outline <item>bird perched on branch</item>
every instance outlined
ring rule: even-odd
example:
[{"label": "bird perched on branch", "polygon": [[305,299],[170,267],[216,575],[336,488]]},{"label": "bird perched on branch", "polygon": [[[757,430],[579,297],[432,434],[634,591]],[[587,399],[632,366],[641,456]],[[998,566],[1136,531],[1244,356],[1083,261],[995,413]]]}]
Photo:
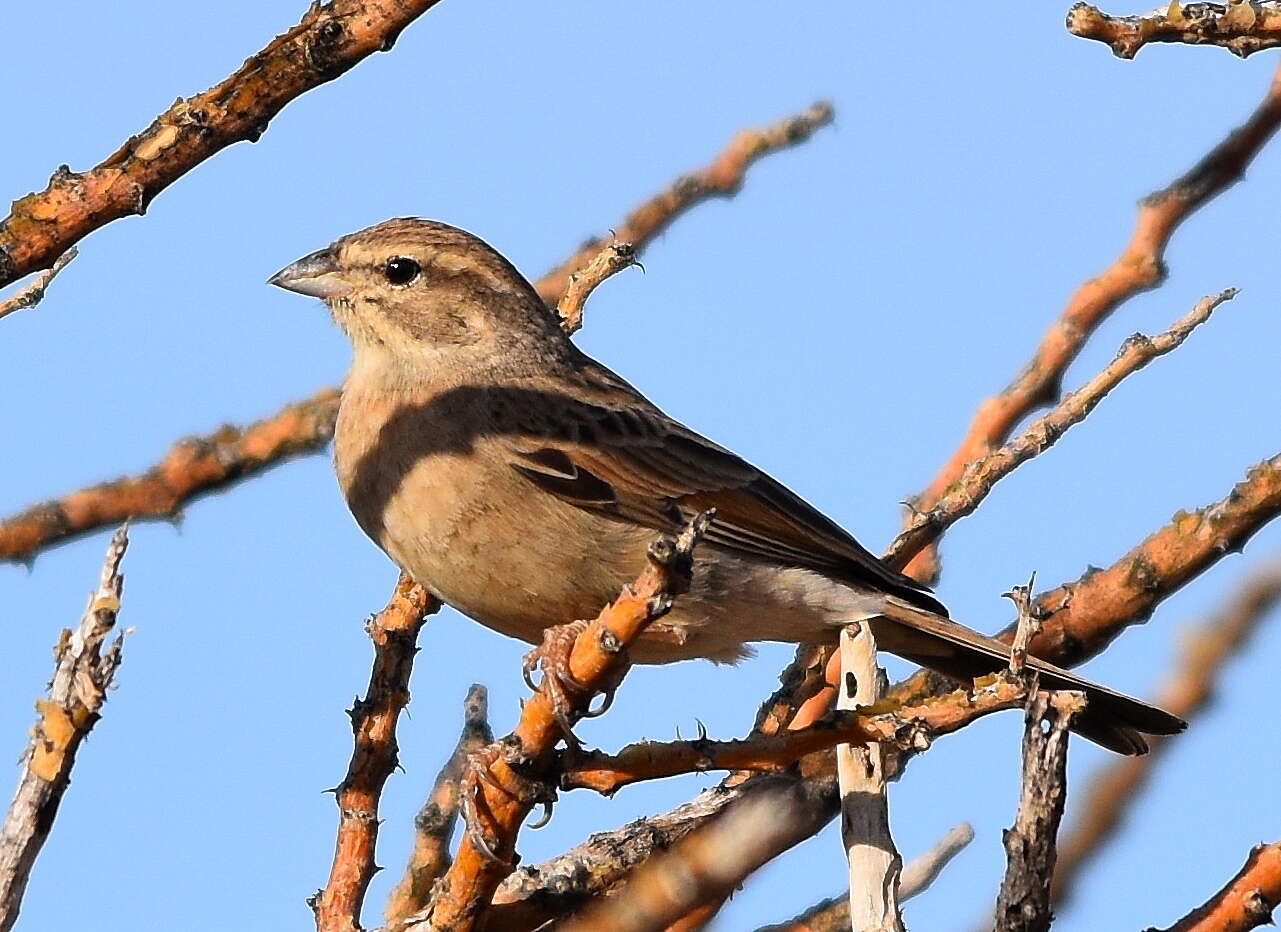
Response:
[{"label": "bird perched on branch", "polygon": [[[751,641],[835,642],[843,625],[868,620],[879,647],[962,681],[1003,669],[1010,648],[948,619],[945,608],[922,585],[888,567],[832,521],[762,471],[663,413],[630,384],[576,348],[529,282],[503,256],[473,235],[442,223],[408,218],[391,220],[341,239],[277,272],[270,283],[324,300],[355,349],[336,427],[335,458],[340,485],[360,526],[400,567],[440,599],[492,629],[537,645],[556,622],[593,617],[645,566],[647,546],[657,532],[673,532],[696,513],[715,509],[715,518],[696,552],[691,589],[631,647],[632,660],[655,664],[697,657],[732,663],[748,655]],[[1123,754],[1145,750],[1140,733],[1170,734],[1184,727],[1175,716],[1030,657],[1045,687],[1084,690],[1090,703],[1075,727],[1089,738]]]}]

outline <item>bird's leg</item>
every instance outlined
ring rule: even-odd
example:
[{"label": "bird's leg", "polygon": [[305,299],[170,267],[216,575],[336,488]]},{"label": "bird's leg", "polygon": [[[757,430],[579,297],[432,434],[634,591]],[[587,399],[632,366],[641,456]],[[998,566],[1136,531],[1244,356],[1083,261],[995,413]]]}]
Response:
[{"label": "bird's leg", "polygon": [[[530,828],[539,828],[550,822],[555,796],[555,788],[547,782],[525,776],[516,771],[523,755],[518,745],[513,747],[510,738],[496,742],[468,755],[460,787],[460,803],[467,834],[479,852],[493,862],[509,869],[515,869],[515,861],[506,859],[497,853],[494,837],[495,833],[486,822],[492,822],[492,817],[486,806],[482,783],[507,796],[526,804],[542,803],[545,812]],[[491,768],[500,758],[506,761],[516,782],[514,788],[499,781]]]}]

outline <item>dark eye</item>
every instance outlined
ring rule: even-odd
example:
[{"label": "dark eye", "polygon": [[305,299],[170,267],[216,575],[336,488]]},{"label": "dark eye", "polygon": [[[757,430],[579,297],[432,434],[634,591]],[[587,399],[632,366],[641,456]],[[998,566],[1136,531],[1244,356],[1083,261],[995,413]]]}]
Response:
[{"label": "dark eye", "polygon": [[387,261],[384,270],[385,277],[392,285],[405,285],[410,283],[418,277],[422,269],[416,260],[406,257],[393,257]]}]

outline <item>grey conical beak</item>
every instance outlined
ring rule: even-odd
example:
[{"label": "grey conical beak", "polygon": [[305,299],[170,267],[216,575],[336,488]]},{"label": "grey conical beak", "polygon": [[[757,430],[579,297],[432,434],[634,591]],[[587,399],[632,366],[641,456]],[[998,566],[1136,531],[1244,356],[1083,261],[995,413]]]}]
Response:
[{"label": "grey conical beak", "polygon": [[344,296],[352,291],[351,285],[343,279],[332,247],[328,247],[312,253],[283,268],[267,280],[269,284],[304,295],[325,299]]}]

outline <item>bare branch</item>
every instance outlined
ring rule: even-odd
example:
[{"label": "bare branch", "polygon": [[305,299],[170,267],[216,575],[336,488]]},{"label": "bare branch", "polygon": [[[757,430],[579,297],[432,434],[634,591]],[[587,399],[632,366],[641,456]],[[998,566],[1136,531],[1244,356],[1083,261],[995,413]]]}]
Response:
[{"label": "bare branch", "polygon": [[[1081,285],[1043,338],[1029,363],[1001,393],[981,403],[960,446],[913,504],[922,512],[933,508],[971,464],[983,459],[1010,435],[1022,419],[1035,409],[1055,403],[1064,373],[1098,326],[1127,299],[1162,284],[1167,274],[1163,256],[1174,231],[1191,214],[1239,180],[1250,163],[1275,132],[1281,120],[1281,68],[1263,100],[1243,125],[1232,132],[1194,167],[1165,188],[1142,200],[1132,237],[1122,253],[1108,269]],[[917,580],[934,581],[939,573],[937,545],[913,554],[905,550],[894,561]]]},{"label": "bare branch", "polygon": [[1219,46],[1242,58],[1261,50],[1281,46],[1281,3],[1271,0],[1229,0],[1223,3],[1197,2],[1182,4],[1177,0],[1171,0],[1170,4],[1145,14],[1132,16],[1112,16],[1085,2],[1074,3],[1067,15],[1067,30],[1074,35],[1107,43],[1118,58],[1132,59],[1144,45],[1152,42]]},{"label": "bare branch", "polygon": [[[339,390],[331,387],[245,428],[227,426],[213,434],[178,443],[165,459],[143,475],[104,483],[32,507],[0,522],[0,560],[28,560],[45,547],[129,518],[170,517],[197,495],[226,488],[292,457],[323,451],[332,437],[339,401]],[[832,119],[831,105],[820,104],[764,130],[741,132],[708,168],[688,176],[634,210],[620,227],[620,236],[632,244],[636,257],[676,219],[714,194],[729,196],[740,187],[750,164],[759,158],[801,142]],[[539,294],[553,306],[565,295],[572,275],[600,254],[603,244],[595,238],[536,284]]]},{"label": "bare branch", "polygon": [[[817,102],[801,113],[790,116],[765,128],[741,130],[709,166],[678,178],[671,186],[634,209],[615,230],[610,240],[632,243],[638,252],[665,230],[673,220],[692,207],[712,198],[733,196],[741,187],[748,168],[761,157],[804,143],[819,129],[831,123],[834,117],[834,109],[829,102]],[[568,287],[570,276],[588,264],[608,243],[599,238],[589,239],[572,257],[544,277],[536,286],[540,295],[549,306],[555,306]]]},{"label": "bare branch", "polygon": [[557,304],[557,310],[561,318],[564,329],[571,334],[581,329],[584,306],[588,297],[604,280],[622,270],[637,264],[636,251],[632,244],[625,242],[614,242],[604,246],[586,266],[570,275],[564,292]]},{"label": "bare branch", "polygon": [[1066,770],[1069,730],[1072,720],[1086,707],[1083,694],[1068,692],[1035,692],[1029,700],[1023,744],[1023,769],[1021,797],[1015,824],[1002,835],[1007,857],[1007,868],[1002,884],[996,910],[995,932],[1044,932],[1049,929],[1052,916],[1050,905],[1050,888],[1056,857],[1056,837],[1066,797]]},{"label": "bare branch", "polygon": [[[650,547],[648,568],[591,622],[579,626],[568,655],[567,673],[577,687],[573,708],[558,710],[550,673],[531,698],[524,703],[515,731],[473,762],[478,778],[474,781],[475,813],[485,824],[475,824],[463,837],[457,857],[437,887],[426,910],[414,917],[406,929],[470,932],[501,881],[511,872],[517,832],[537,801],[550,801],[545,781],[555,763],[554,746],[566,735],[562,722],[572,725],[586,710],[586,704],[597,692],[616,687],[628,668],[626,649],[652,621],[667,613],[677,595],[687,590],[692,563],[691,555],[709,520],[708,514],[696,516],[676,540],[661,538]],[[493,837],[480,842],[477,837],[482,831]],[[463,794],[472,791],[465,782]]]},{"label": "bare branch", "polygon": [[[944,835],[934,847],[915,858],[903,869],[899,890],[900,901],[905,902],[927,889],[941,873],[948,863],[974,839],[974,829],[967,823],[960,823]],[[785,923],[760,928],[757,932],[847,932],[850,928],[849,896],[843,895],[821,902]]]},{"label": "bare branch", "polygon": [[1271,924],[1272,913],[1281,902],[1281,844],[1275,843],[1254,847],[1240,872],[1223,888],[1208,901],[1166,930],[1149,930],[1149,932],[1240,932]]},{"label": "bare branch", "polygon": [[77,255],[77,251],[73,246],[60,256],[48,269],[43,272],[32,282],[7,299],[0,301],[0,319],[14,312],[36,306],[43,298],[47,289],[53,280]]},{"label": "bare branch", "polygon": [[893,565],[900,565],[936,541],[956,521],[972,513],[997,483],[1019,466],[1048,449],[1068,430],[1085,419],[1103,399],[1128,376],[1138,371],[1155,359],[1178,348],[1196,328],[1207,321],[1217,307],[1236,296],[1236,289],[1227,289],[1215,295],[1204,297],[1167,331],[1152,337],[1136,334],[1127,339],[1112,362],[1080,388],[1069,395],[1049,413],[1035,421],[1021,434],[994,452],[970,463],[928,510],[916,510],[903,530],[886,551],[884,558]]},{"label": "bare branch", "polygon": [[473,683],[464,702],[464,725],[454,752],[439,773],[426,802],[415,818],[415,843],[403,878],[391,893],[386,910],[386,925],[389,930],[400,928],[408,918],[426,906],[434,883],[448,868],[451,861],[449,850],[460,805],[460,785],[467,760],[494,740],[487,718],[488,702],[485,686]]},{"label": "bare branch", "polygon": [[[1275,559],[1249,575],[1217,616],[1182,639],[1180,665],[1157,691],[1153,702],[1187,721],[1211,703],[1225,664],[1243,648],[1253,632],[1281,600],[1281,559]],[[1166,737],[1150,736],[1148,755],[1118,759],[1094,776],[1079,805],[1074,807],[1077,817],[1063,839],[1051,894],[1056,905],[1068,902],[1080,872],[1120,828],[1132,804],[1139,798],[1170,745]]]},{"label": "bare branch", "polygon": [[76,630],[64,630],[55,648],[55,668],[46,697],[36,702],[38,718],[31,732],[31,739],[22,756],[19,784],[0,831],[0,932],[10,930],[16,921],[33,864],[50,832],[68,785],[80,744],[96,724],[122,658],[124,631],[104,648],[104,644],[114,628],[120,607],[124,580],[119,570],[128,545],[127,527],[115,532],[108,547],[98,585]]},{"label": "bare branch", "polygon": [[315,913],[317,932],[359,932],[362,905],[375,870],[375,848],[379,825],[378,806],[382,788],[399,761],[395,731],[400,711],[409,703],[409,682],[419,634],[428,617],[441,606],[420,586],[403,574],[388,605],[368,622],[368,632],[374,647],[374,659],[365,698],[357,700],[350,712],[354,736],[354,749],[346,776],[334,792],[340,815],[335,854],[328,883],[310,902]]},{"label": "bare branch", "polygon": [[142,213],[157,194],[206,159],[235,142],[259,139],[271,119],[288,103],[308,90],[334,79],[374,52],[389,49],[401,31],[438,0],[401,0],[393,5],[365,0],[334,0],[325,4],[314,3],[298,24],[273,40],[221,83],[191,98],[179,100],[96,168],[77,174],[62,166],[55,171],[46,190],[15,200],[10,215],[0,222],[0,287],[51,264],[87,234],[119,218]]}]

